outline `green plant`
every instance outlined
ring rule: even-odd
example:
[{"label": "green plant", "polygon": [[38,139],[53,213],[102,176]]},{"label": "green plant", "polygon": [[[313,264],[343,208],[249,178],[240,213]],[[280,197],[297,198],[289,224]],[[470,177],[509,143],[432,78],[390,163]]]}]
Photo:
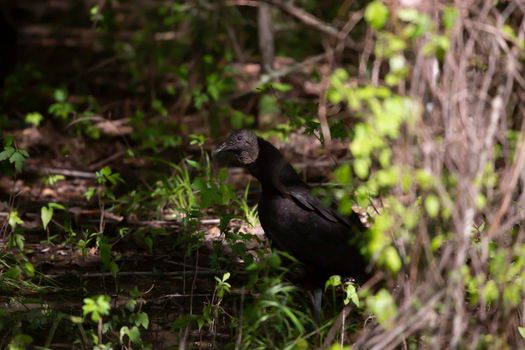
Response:
[{"label": "green plant", "polygon": [[26,114],[25,118],[25,122],[32,125],[36,127],[38,127],[43,119],[43,116],[38,112],[34,112]]},{"label": "green plant", "polygon": [[98,324],[98,336],[96,339],[96,345],[102,344],[103,324],[102,317],[109,315],[111,308],[110,304],[111,298],[105,295],[100,295],[93,298],[83,298],[84,305],[82,306],[83,316],[85,317],[89,316],[92,321]]},{"label": "green plant", "polygon": [[68,101],[68,94],[66,90],[62,89],[56,89],[53,95],[55,102],[49,106],[48,111],[50,114],[65,121],[67,121],[72,113],[75,112],[74,105]]},{"label": "green plant", "polygon": [[251,209],[248,203],[248,198],[250,186],[250,183],[248,183],[245,189],[243,197],[238,199],[239,204],[242,210],[244,219],[251,227],[255,227],[258,223],[258,218],[257,205],[254,205]]},{"label": "green plant", "polygon": [[0,162],[7,160],[12,164],[13,164],[17,172],[20,172],[22,169],[24,161],[30,156],[27,151],[19,149],[13,144],[13,140],[11,138],[7,138],[4,143],[4,147],[2,152],[0,152]]},{"label": "green plant", "polygon": [[48,225],[52,219],[53,218],[54,210],[65,210],[65,207],[57,203],[48,203],[48,207],[42,207],[41,210],[41,219],[43,226],[44,230],[47,230]]}]

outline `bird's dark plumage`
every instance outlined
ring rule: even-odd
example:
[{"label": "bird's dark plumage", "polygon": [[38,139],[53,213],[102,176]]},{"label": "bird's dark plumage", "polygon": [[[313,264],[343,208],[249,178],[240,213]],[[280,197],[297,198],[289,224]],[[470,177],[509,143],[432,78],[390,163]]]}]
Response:
[{"label": "bird's dark plumage", "polygon": [[233,133],[216,149],[215,154],[226,152],[231,153],[240,165],[244,166],[262,184],[262,194],[259,201],[258,209],[261,225],[275,247],[292,255],[304,264],[309,275],[316,287],[321,287],[328,277],[336,274],[353,278],[359,281],[364,278],[366,265],[355,243],[366,229],[355,212],[349,217],[344,217],[336,211],[323,206],[318,199],[310,194],[309,187],[300,178],[290,164],[272,144],[258,137],[251,131],[244,129]]},{"label": "bird's dark plumage", "polygon": [[334,210],[324,207],[317,198],[311,195],[309,189],[289,163],[272,144],[258,137],[251,131],[243,129],[235,132],[229,136],[225,142],[218,147],[215,153],[228,152],[232,153],[239,163],[258,179],[262,186],[262,193],[258,208],[261,224],[266,234],[278,248],[289,253],[308,266],[326,277],[336,274],[357,278],[362,277],[364,265],[354,241],[366,230],[356,213],[349,217],[344,217]]}]

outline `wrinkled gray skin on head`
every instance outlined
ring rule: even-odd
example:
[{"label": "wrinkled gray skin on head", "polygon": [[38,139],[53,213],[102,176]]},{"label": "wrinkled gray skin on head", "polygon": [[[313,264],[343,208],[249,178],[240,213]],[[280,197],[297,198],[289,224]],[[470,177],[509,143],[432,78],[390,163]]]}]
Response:
[{"label": "wrinkled gray skin on head", "polygon": [[215,156],[221,153],[231,153],[241,165],[248,165],[253,163],[256,161],[259,154],[259,148],[257,136],[253,131],[246,129],[241,129],[230,134],[226,140],[216,148],[213,154]]}]

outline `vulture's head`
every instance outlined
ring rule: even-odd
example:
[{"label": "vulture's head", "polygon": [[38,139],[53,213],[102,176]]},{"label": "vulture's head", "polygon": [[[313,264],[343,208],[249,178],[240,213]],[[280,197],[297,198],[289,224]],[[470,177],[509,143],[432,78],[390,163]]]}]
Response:
[{"label": "vulture's head", "polygon": [[230,154],[242,165],[248,165],[255,162],[259,154],[259,147],[257,135],[252,131],[247,129],[243,129],[232,132],[225,141],[218,146],[213,153],[214,158],[226,154]]}]

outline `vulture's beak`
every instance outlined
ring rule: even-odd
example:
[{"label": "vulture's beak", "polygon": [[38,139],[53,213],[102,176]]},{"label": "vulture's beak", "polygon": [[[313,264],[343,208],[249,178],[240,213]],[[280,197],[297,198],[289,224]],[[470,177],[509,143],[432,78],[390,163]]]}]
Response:
[{"label": "vulture's beak", "polygon": [[217,147],[212,153],[212,157],[215,157],[221,153],[226,152],[231,150],[231,148],[228,144],[227,142],[224,142],[218,146]]}]

